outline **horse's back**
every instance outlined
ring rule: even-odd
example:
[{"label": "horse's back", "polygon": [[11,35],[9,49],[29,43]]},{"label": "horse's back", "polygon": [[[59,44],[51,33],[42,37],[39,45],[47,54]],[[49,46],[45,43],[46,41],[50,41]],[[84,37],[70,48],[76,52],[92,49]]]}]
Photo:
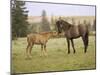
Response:
[{"label": "horse's back", "polygon": [[88,26],[85,24],[80,24],[82,25],[78,25],[78,30],[79,28],[80,35],[83,35],[89,32],[88,30]]},{"label": "horse's back", "polygon": [[78,30],[78,27],[74,25],[72,25],[67,31],[66,29],[65,35],[69,38],[76,38],[80,36],[80,34]]},{"label": "horse's back", "polygon": [[69,38],[77,38],[87,33],[88,33],[88,26],[86,25],[81,24],[76,26],[74,25],[72,25],[67,31],[66,29],[65,35]]}]

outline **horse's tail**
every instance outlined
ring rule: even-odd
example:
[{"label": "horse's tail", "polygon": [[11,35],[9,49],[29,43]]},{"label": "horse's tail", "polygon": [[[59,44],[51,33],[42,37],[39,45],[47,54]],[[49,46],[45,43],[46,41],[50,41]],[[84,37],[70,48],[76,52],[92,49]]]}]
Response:
[{"label": "horse's tail", "polygon": [[88,47],[89,37],[89,27],[90,26],[86,25],[86,32],[85,36],[86,40],[86,44]]},{"label": "horse's tail", "polygon": [[87,31],[85,35],[86,40],[86,44],[88,47],[89,37],[89,32]]},{"label": "horse's tail", "polygon": [[87,49],[89,41],[89,30],[87,25],[86,27],[86,32],[84,37],[85,37],[84,41],[85,47],[85,54],[87,51]]}]

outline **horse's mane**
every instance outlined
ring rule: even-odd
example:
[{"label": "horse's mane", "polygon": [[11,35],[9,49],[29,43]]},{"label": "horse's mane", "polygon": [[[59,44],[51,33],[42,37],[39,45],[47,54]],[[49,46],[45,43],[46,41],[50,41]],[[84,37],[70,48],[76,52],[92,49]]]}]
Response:
[{"label": "horse's mane", "polygon": [[61,20],[63,24],[65,27],[63,28],[68,28],[68,29],[73,26],[73,25],[67,22],[68,21]]},{"label": "horse's mane", "polygon": [[63,24],[64,22],[66,26],[67,25],[72,26],[72,24],[71,24],[66,21],[62,20]]}]

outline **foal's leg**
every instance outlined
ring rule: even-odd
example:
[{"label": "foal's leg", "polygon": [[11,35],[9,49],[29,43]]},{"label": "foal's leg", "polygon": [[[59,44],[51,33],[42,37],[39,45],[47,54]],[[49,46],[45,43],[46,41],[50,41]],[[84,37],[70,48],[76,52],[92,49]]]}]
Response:
[{"label": "foal's leg", "polygon": [[26,49],[26,53],[28,57],[28,50],[30,46],[29,42]]},{"label": "foal's leg", "polygon": [[30,47],[30,51],[29,52],[31,56],[32,46],[33,48],[33,43],[31,43]]},{"label": "foal's leg", "polygon": [[75,51],[73,39],[71,39],[71,41],[74,52],[75,54]]},{"label": "foal's leg", "polygon": [[68,49],[68,55],[70,52],[70,41],[67,37]]},{"label": "foal's leg", "polygon": [[44,46],[45,55],[47,55],[46,44]]},{"label": "foal's leg", "polygon": [[43,44],[41,44],[41,57],[43,54]]}]

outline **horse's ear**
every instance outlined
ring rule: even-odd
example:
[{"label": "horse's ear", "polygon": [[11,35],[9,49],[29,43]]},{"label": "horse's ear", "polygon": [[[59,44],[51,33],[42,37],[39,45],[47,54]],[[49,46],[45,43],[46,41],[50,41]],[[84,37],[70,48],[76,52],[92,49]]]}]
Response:
[{"label": "horse's ear", "polygon": [[68,30],[71,26],[72,25],[68,25]]},{"label": "horse's ear", "polygon": [[56,21],[55,25],[56,29],[57,27],[58,29],[59,21]]},{"label": "horse's ear", "polygon": [[55,25],[58,25],[58,21],[56,21]]}]

